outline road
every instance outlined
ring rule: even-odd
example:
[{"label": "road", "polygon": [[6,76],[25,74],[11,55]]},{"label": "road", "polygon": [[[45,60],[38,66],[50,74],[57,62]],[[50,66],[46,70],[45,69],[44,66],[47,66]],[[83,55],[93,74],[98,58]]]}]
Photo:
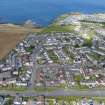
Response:
[{"label": "road", "polygon": [[[105,97],[105,90],[95,90],[97,89],[85,90],[84,91],[82,90],[83,91],[71,89],[69,90],[60,89],[52,92],[40,92],[40,93],[33,91],[28,91],[28,90],[25,92],[18,92],[19,97],[20,96],[27,97],[34,96],[38,96],[42,95],[47,96],[56,96],[54,97],[63,96],[94,96]],[[17,94],[16,92],[8,91],[2,91],[4,90],[0,91],[0,95],[7,95],[16,96]]]},{"label": "road", "polygon": [[36,66],[38,66],[36,58],[36,49],[34,49],[33,52],[32,56],[33,64],[32,70],[31,83],[31,85],[32,89],[35,85],[36,76],[36,72],[38,67]]},{"label": "road", "polygon": [[36,76],[37,78],[36,73],[39,66],[37,62],[37,58],[36,60],[37,54],[41,53],[40,52],[40,49],[43,47],[39,44],[38,46],[34,48],[32,55],[32,59],[33,63],[32,71],[31,82],[31,87],[34,88],[35,86]]}]

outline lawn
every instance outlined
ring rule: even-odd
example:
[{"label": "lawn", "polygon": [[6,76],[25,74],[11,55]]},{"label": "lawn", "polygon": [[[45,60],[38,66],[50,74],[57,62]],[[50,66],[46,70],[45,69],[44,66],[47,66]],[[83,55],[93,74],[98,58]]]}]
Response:
[{"label": "lawn", "polygon": [[81,36],[85,39],[89,40],[93,38],[95,34],[96,33],[92,30],[88,31],[87,33],[81,32],[80,33]]},{"label": "lawn", "polygon": [[21,87],[17,86],[16,87],[14,86],[15,87],[9,86],[7,87],[0,87],[0,90],[13,91],[15,92],[16,90],[17,92],[26,91],[27,89],[27,87],[23,87],[19,86]]},{"label": "lawn", "polygon": [[70,25],[66,26],[61,26],[56,24],[56,23],[51,25],[50,25],[42,30],[43,31],[39,32],[44,34],[45,33],[58,32],[73,32],[74,30],[74,26]]},{"label": "lawn", "polygon": [[100,61],[102,59],[100,58],[104,58],[98,54],[94,53],[89,54],[89,56],[94,60]]},{"label": "lawn", "polygon": [[[81,97],[79,96],[60,96],[56,98],[59,105],[62,105],[63,103],[63,102],[67,104],[68,105],[74,105],[73,102],[79,103],[79,105],[82,101],[83,99],[82,95]],[[99,104],[100,101],[104,103],[105,103],[105,98],[103,97],[94,97],[88,96],[87,95],[86,100],[89,104],[90,99],[92,99],[94,103],[94,104],[98,102]],[[49,98],[52,99],[54,99],[54,97]],[[52,105],[51,103],[50,105]]]},{"label": "lawn", "polygon": [[60,63],[60,61],[57,56],[53,51],[49,50],[48,53],[49,57],[52,59],[54,63]]}]

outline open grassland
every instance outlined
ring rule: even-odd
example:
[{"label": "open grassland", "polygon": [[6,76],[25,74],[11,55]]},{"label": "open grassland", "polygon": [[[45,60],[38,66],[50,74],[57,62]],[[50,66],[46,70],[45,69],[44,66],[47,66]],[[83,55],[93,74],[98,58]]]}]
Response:
[{"label": "open grassland", "polygon": [[18,25],[6,24],[1,24],[0,27],[0,59],[1,59],[7,55],[5,54],[8,54],[11,49],[15,48],[16,44],[20,42],[22,40],[30,33],[33,33],[38,32],[42,29],[31,28],[23,27]]},{"label": "open grassland", "polygon": [[57,24],[53,24],[49,25],[49,26],[44,28],[40,33],[46,34],[45,33],[59,32],[74,32],[74,30],[75,26],[71,25],[66,26],[62,26]]}]

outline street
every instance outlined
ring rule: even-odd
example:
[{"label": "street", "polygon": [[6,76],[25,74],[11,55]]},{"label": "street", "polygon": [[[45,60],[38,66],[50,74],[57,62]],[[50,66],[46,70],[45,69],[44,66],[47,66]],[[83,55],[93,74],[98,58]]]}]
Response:
[{"label": "street", "polygon": [[105,90],[99,90],[95,89],[87,90],[78,90],[72,89],[66,90],[61,89],[51,92],[36,92],[32,90],[33,91],[26,90],[28,91],[23,92],[19,92],[9,91],[4,90],[0,91],[0,95],[7,95],[16,96],[18,94],[20,96],[26,97],[35,96],[42,96],[40,95],[48,96],[52,96],[56,97],[61,96],[94,96],[105,97]]}]

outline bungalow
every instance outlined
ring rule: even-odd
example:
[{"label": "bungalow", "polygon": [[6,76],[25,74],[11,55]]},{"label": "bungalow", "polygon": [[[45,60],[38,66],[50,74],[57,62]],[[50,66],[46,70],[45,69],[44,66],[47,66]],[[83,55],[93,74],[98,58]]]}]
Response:
[{"label": "bungalow", "polygon": [[16,82],[16,78],[9,78],[11,79],[7,79],[5,82],[8,84],[15,84]]},{"label": "bungalow", "polygon": [[14,105],[22,105],[22,99],[18,97],[15,97],[13,104]]},{"label": "bungalow", "polygon": [[17,71],[13,71],[12,74],[14,75],[18,75],[20,73]]},{"label": "bungalow", "polygon": [[38,99],[37,100],[36,105],[45,105],[45,97],[44,96],[40,96],[36,98]]},{"label": "bungalow", "polygon": [[22,56],[22,61],[25,66],[30,66],[30,62],[29,55],[25,54]]},{"label": "bungalow", "polygon": [[84,81],[79,84],[91,87],[96,87],[97,86],[97,82],[95,81]]},{"label": "bungalow", "polygon": [[16,78],[12,78],[8,79],[4,80],[6,81],[0,80],[0,85],[2,86],[6,86],[11,84],[15,84],[16,82]]},{"label": "bungalow", "polygon": [[5,72],[0,73],[0,79],[7,78],[11,78],[11,72],[9,71]]},{"label": "bungalow", "polygon": [[27,82],[16,82],[16,86],[27,86]]},{"label": "bungalow", "polygon": [[66,72],[66,73],[68,84],[68,85],[72,86],[70,85],[75,85],[75,82],[73,77],[73,73],[69,72]]},{"label": "bungalow", "polygon": [[8,71],[12,69],[12,67],[8,66],[7,67],[3,67],[2,70],[3,72]]}]

